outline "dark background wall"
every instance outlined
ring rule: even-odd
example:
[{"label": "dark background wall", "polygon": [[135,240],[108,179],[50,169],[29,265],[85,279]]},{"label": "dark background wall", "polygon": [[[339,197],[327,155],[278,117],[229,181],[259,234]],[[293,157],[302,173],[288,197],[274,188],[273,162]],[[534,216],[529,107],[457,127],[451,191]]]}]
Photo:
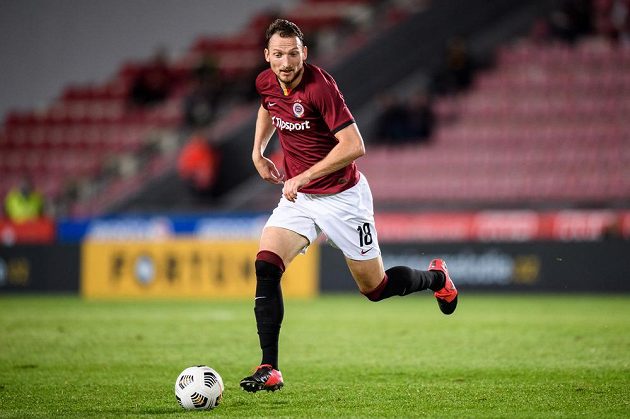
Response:
[{"label": "dark background wall", "polygon": [[0,293],[6,292],[17,293],[40,292],[66,292],[77,293],[79,288],[80,260],[80,244],[56,244],[54,245],[19,245],[12,247],[0,247]]}]

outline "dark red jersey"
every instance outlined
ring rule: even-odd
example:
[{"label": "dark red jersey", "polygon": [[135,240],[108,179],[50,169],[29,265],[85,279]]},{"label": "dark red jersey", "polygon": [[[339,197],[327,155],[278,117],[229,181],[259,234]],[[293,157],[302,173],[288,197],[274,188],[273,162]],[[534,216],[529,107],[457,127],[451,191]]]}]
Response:
[{"label": "dark red jersey", "polygon": [[[336,132],[354,123],[354,119],[345,102],[343,97],[331,75],[315,65],[304,63],[304,72],[300,83],[286,95],[274,73],[269,69],[260,73],[256,81],[256,87],[261,97],[261,104],[269,113],[279,136],[281,147],[284,153],[284,169],[288,180],[308,169],[323,159],[338,142],[334,136]],[[339,170],[314,180],[300,189],[301,192],[315,194],[327,194],[340,192],[353,186],[359,181],[359,175],[354,162]]]}]

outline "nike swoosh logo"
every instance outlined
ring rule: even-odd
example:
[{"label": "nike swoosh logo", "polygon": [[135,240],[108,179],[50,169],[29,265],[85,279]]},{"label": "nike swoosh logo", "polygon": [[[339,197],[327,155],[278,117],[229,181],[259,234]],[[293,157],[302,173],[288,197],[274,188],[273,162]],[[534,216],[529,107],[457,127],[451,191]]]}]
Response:
[{"label": "nike swoosh logo", "polygon": [[267,104],[269,105],[267,106],[271,107],[276,105],[276,103],[273,103],[271,102]]},{"label": "nike swoosh logo", "polygon": [[266,296],[258,296],[260,297],[255,297],[255,300],[266,298]]},{"label": "nike swoosh logo", "polygon": [[363,255],[367,253],[373,249],[374,248],[370,248],[366,250],[361,250],[361,255]]}]

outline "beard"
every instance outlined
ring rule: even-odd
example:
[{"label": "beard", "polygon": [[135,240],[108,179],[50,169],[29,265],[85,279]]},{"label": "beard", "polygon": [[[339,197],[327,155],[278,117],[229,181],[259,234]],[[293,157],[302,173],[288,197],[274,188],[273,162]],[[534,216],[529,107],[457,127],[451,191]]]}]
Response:
[{"label": "beard", "polygon": [[[282,72],[283,71],[278,71],[277,77],[279,81],[283,83],[285,86],[290,87],[294,87],[293,84],[303,73],[304,69],[302,66],[299,70],[294,73],[293,72],[293,77],[291,77],[291,73],[287,74]],[[291,78],[288,80],[286,80],[286,76]]]}]

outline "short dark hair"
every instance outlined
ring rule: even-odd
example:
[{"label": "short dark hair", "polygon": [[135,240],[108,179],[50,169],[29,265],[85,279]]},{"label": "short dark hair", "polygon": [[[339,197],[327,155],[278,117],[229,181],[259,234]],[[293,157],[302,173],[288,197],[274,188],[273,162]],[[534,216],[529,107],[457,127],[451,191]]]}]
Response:
[{"label": "short dark hair", "polygon": [[273,35],[277,33],[283,38],[297,36],[304,46],[304,36],[302,32],[298,26],[294,23],[285,19],[277,19],[271,23],[265,33],[266,45],[268,45],[270,39]]}]

